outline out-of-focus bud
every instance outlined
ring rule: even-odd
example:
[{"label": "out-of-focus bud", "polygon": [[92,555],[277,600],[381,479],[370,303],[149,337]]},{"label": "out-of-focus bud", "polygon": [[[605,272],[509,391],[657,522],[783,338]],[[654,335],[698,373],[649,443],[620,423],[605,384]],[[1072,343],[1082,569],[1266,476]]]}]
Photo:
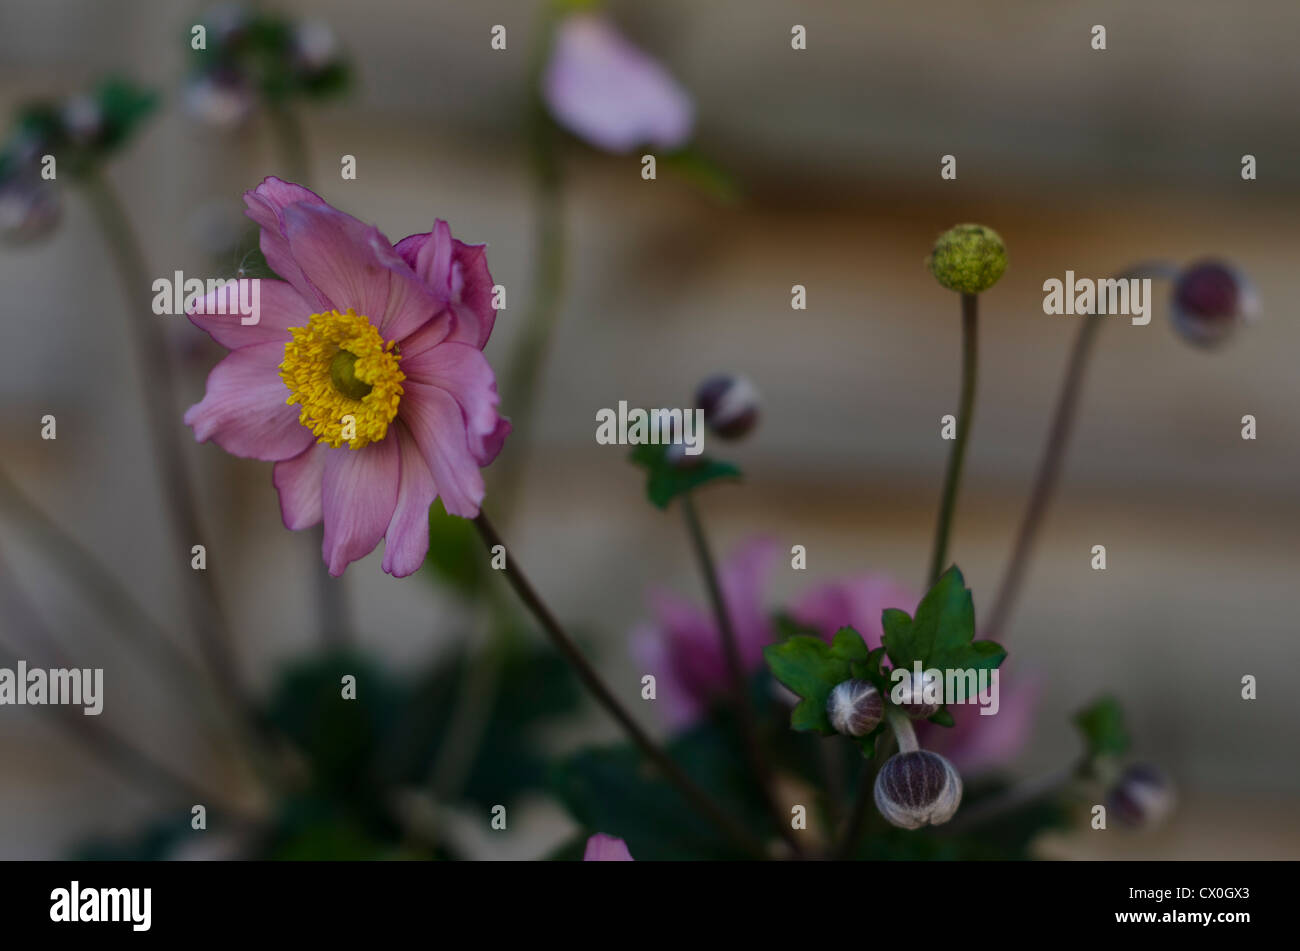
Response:
[{"label": "out-of-focus bud", "polygon": [[302,73],[310,75],[322,72],[334,64],[340,55],[340,46],[336,33],[326,24],[319,21],[303,21],[294,25],[292,44],[294,66]]},{"label": "out-of-focus bud", "polygon": [[79,95],[66,101],[60,111],[61,123],[69,141],[78,146],[86,146],[94,143],[103,133],[105,126],[103,112],[98,103],[91,96]]},{"label": "out-of-focus bud", "polygon": [[696,394],[696,405],[703,410],[706,424],[718,437],[729,440],[741,438],[754,428],[759,418],[760,398],[757,390],[749,380],[741,376],[715,375],[705,380],[699,387]]},{"label": "out-of-focus bud", "polygon": [[223,48],[228,49],[239,44],[247,33],[250,21],[250,15],[243,5],[236,3],[222,3],[208,9],[204,14],[203,21],[208,33],[208,42],[215,48]]},{"label": "out-of-focus bud", "polygon": [[6,244],[19,245],[37,241],[52,233],[61,219],[61,199],[55,182],[42,180],[33,168],[21,168],[7,174],[0,182],[0,236]]},{"label": "out-of-focus bud", "polygon": [[1140,763],[1128,766],[1123,772],[1108,796],[1109,811],[1124,824],[1133,827],[1153,827],[1164,821],[1172,811],[1175,803],[1173,786],[1163,772],[1148,764]]},{"label": "out-of-focus bud", "polygon": [[942,684],[938,675],[933,670],[925,670],[918,674],[914,671],[910,671],[899,681],[895,683],[891,691],[891,701],[913,719],[925,719],[937,713],[941,705],[932,698],[942,695]]},{"label": "out-of-focus bud", "polygon": [[916,829],[926,825],[941,825],[953,817],[961,801],[962,783],[960,776],[950,762],[939,754],[924,750],[898,753],[885,762],[877,775],[874,788],[874,798],[878,811],[893,825],[907,829]]},{"label": "out-of-focus bud", "polygon": [[684,471],[698,468],[703,462],[705,457],[701,453],[691,454],[686,453],[684,443],[670,443],[665,451],[665,458],[669,465],[676,469]]},{"label": "out-of-focus bud", "polygon": [[244,123],[254,110],[256,103],[254,91],[239,72],[229,69],[220,69],[201,73],[191,78],[185,91],[184,99],[186,108],[190,115],[201,122],[223,129],[232,129]]},{"label": "out-of-focus bud", "polygon": [[868,735],[880,722],[884,713],[884,704],[882,696],[875,686],[864,680],[851,679],[841,682],[832,689],[827,702],[827,714],[834,729],[839,733],[858,737]]},{"label": "out-of-focus bud", "polygon": [[1176,330],[1186,339],[1199,346],[1214,347],[1224,342],[1242,323],[1251,321],[1258,313],[1258,299],[1251,284],[1242,272],[1222,262],[1207,260],[1190,266],[1181,273],[1175,284],[1171,315]]},{"label": "out-of-focus bud", "polygon": [[933,274],[943,287],[965,294],[978,294],[991,288],[1005,272],[1007,261],[1005,245],[997,232],[990,228],[977,224],[958,224],[939,236],[926,263]]}]

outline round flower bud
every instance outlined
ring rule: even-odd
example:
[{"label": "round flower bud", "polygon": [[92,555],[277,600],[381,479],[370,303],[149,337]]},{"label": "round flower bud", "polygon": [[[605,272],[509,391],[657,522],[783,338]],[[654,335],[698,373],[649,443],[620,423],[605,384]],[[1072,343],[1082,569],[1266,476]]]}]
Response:
[{"label": "round flower bud", "polygon": [[891,692],[891,700],[912,719],[924,719],[936,714],[942,704],[931,699],[928,703],[926,697],[941,696],[942,683],[936,671],[926,670],[920,673],[910,672],[895,685]]},{"label": "round flower bud", "polygon": [[839,733],[859,737],[870,733],[880,722],[884,713],[883,699],[879,691],[869,681],[852,679],[839,683],[832,689],[827,702],[827,714],[834,729]]},{"label": "round flower bud", "polygon": [[6,244],[21,245],[44,238],[55,229],[61,218],[61,201],[55,183],[42,181],[36,173],[20,171],[6,175],[0,183],[0,236]]},{"label": "round flower bud", "polygon": [[69,140],[76,145],[83,146],[95,143],[104,131],[104,115],[98,103],[89,96],[82,95],[73,97],[64,103],[60,111],[61,124]]},{"label": "round flower bud", "polygon": [[756,425],[759,414],[759,393],[749,380],[741,376],[715,375],[705,380],[698,388],[696,394],[696,405],[703,410],[706,424],[715,434],[724,439],[737,439],[747,434]]},{"label": "round flower bud", "polygon": [[1248,279],[1237,269],[1218,261],[1202,261],[1182,271],[1175,284],[1171,316],[1176,330],[1186,339],[1199,346],[1212,347],[1224,342],[1240,324],[1255,317],[1258,310],[1258,300]]},{"label": "round flower bud", "polygon": [[988,227],[976,224],[959,224],[940,235],[927,261],[927,265],[940,284],[949,289],[966,294],[977,294],[987,290],[997,282],[1005,271],[1007,262],[1005,246],[998,233]]},{"label": "round flower bud", "polygon": [[694,469],[701,465],[704,457],[701,453],[689,454],[685,452],[685,446],[681,443],[670,443],[665,452],[665,458],[669,465],[678,470],[685,471]]},{"label": "round flower bud", "polygon": [[1148,764],[1135,764],[1126,768],[1108,796],[1108,810],[1124,824],[1133,827],[1155,826],[1162,822],[1172,811],[1175,799],[1173,787],[1163,772]]},{"label": "round flower bud", "polygon": [[252,89],[240,73],[229,69],[221,69],[203,73],[190,80],[185,90],[184,97],[185,106],[190,115],[201,122],[223,129],[233,129],[243,124],[255,109],[256,99]]},{"label": "round flower bud", "polygon": [[916,829],[926,825],[941,825],[953,817],[961,801],[962,781],[954,766],[944,757],[931,751],[916,750],[896,754],[884,763],[877,775],[874,788],[874,798],[878,811],[893,825],[907,829]]},{"label": "round flower bud", "polygon": [[340,54],[340,47],[336,34],[328,25],[319,21],[309,20],[300,22],[294,26],[292,43],[294,64],[303,73],[309,75],[318,74],[334,64]]}]

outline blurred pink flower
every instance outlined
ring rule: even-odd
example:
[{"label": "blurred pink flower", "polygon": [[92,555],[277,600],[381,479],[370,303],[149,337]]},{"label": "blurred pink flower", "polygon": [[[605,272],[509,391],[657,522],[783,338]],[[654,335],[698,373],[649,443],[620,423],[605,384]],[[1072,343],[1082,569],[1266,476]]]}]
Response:
[{"label": "blurred pink flower", "polygon": [[578,13],[565,19],[556,29],[553,48],[542,78],[542,95],[555,120],[567,129],[598,148],[622,154],[645,144],[672,150],[686,143],[692,131],[694,108],[688,95],[660,64],[626,40],[605,16]]},{"label": "blurred pink flower", "polygon": [[587,842],[583,861],[634,861],[624,840],[602,833],[598,833],[591,836]]},{"label": "blurred pink flower", "polygon": [[869,574],[823,584],[805,593],[790,612],[792,619],[803,625],[815,628],[829,641],[840,627],[851,626],[861,634],[871,650],[880,646],[883,634],[880,617],[886,608],[896,608],[913,613],[919,600],[919,595],[885,575]]},{"label": "blurred pink flower", "polygon": [[[275,462],[273,477],[286,527],[296,531],[324,521],[323,559],[335,577],[386,539],[382,568],[400,578],[420,567],[428,548],[428,508],[440,495],[449,514],[475,517],[485,491],[480,469],[495,458],[510,427],[498,414],[495,375],[481,352],[496,317],[483,290],[491,286],[482,250],[456,242],[442,221],[430,233],[406,238],[396,250],[377,229],[341,212],[301,186],[270,178],[244,196],[248,214],[261,228],[260,245],[269,265],[284,281],[260,280],[260,318],[253,324],[218,310],[219,299],[212,294],[187,308],[191,320],[231,351],[209,375],[205,397],[184,415],[199,442],[211,439],[233,455]],[[252,298],[243,280],[239,291]]]},{"label": "blurred pink flower", "polygon": [[[1040,689],[1038,681],[999,673],[999,712],[988,716],[979,715],[977,704],[951,704],[948,708],[957,724],[951,729],[920,721],[916,726],[921,746],[944,755],[960,770],[971,773],[1004,765],[1018,754],[1031,735]],[[805,593],[790,613],[793,620],[816,629],[829,640],[841,626],[853,626],[863,637],[870,649],[880,646],[883,634],[880,615],[887,608],[898,608],[913,615],[920,598],[917,593],[883,575],[867,575],[831,582]]]},{"label": "blurred pink flower", "polygon": [[[656,675],[657,697],[669,726],[675,729],[687,726],[704,714],[712,697],[729,689],[730,677],[719,631],[711,609],[695,605],[667,591],[655,591],[651,597],[655,621],[639,626],[632,634],[632,652],[645,671]],[[719,582],[735,633],[744,671],[757,671],[763,663],[762,648],[775,640],[775,631],[763,604],[763,593],[779,548],[771,539],[759,538],[742,543],[718,568]]]}]

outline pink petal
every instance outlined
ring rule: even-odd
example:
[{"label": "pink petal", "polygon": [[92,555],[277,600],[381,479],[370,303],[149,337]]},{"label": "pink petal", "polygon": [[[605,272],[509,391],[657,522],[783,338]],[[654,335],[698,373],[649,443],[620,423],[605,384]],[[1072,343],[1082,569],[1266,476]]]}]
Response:
[{"label": "pink petal", "polygon": [[588,839],[584,855],[584,861],[634,861],[624,840],[599,832]]},{"label": "pink petal", "polygon": [[447,302],[455,319],[451,339],[471,344],[482,350],[491,336],[496,314],[491,302],[493,282],[487,267],[485,245],[468,245],[453,238],[446,222],[439,219],[430,233],[408,236],[396,245],[396,251],[440,301]]},{"label": "pink petal", "polygon": [[852,626],[862,635],[869,649],[880,646],[883,633],[880,617],[886,608],[897,608],[913,614],[920,598],[917,594],[884,574],[867,574],[822,585],[806,593],[790,613],[797,622],[817,628],[828,641],[841,626]]},{"label": "pink petal", "polygon": [[484,485],[478,462],[471,452],[464,415],[456,400],[446,391],[437,387],[417,382],[409,378],[403,384],[405,392],[399,407],[399,416],[410,429],[431,472],[447,513],[469,518],[477,516],[484,493]]},{"label": "pink petal", "polygon": [[703,704],[682,678],[678,677],[674,671],[668,635],[660,626],[646,623],[635,627],[629,637],[631,654],[640,674],[650,674],[656,676],[657,688],[655,706],[666,726],[674,732],[685,728],[700,719],[705,712]]},{"label": "pink petal", "polygon": [[385,340],[401,340],[433,317],[441,308],[433,294],[422,284],[379,231],[332,207],[296,203],[283,211],[284,231],[295,259],[305,275],[335,310],[343,311],[350,308],[367,317],[377,326]]},{"label": "pink petal", "polygon": [[238,456],[266,461],[281,461],[298,455],[313,442],[312,432],[298,422],[299,408],[286,404],[290,393],[278,374],[278,366],[283,357],[283,345],[273,342],[243,347],[228,354],[209,374],[204,399],[187,410],[183,421],[193,428],[196,440],[202,442],[211,439],[228,452]]},{"label": "pink petal", "polygon": [[403,360],[415,356],[440,344],[448,338],[455,324],[455,316],[449,308],[445,308],[398,343]]},{"label": "pink petal", "polygon": [[486,465],[494,459],[509,429],[508,421],[501,420],[496,410],[499,402],[493,370],[481,351],[469,344],[446,342],[414,355],[403,354],[401,367],[408,380],[437,387],[449,393],[461,408],[470,449],[479,464]]},{"label": "pink petal", "polygon": [[[288,328],[305,326],[314,312],[311,305],[287,281],[257,280],[258,323],[245,325],[238,310],[241,300],[252,301],[250,280],[243,279],[232,285],[229,293],[219,290],[191,303],[186,311],[192,323],[205,331],[218,343],[230,350],[252,345],[277,341],[282,345],[289,339]],[[217,313],[223,306],[227,313]]]},{"label": "pink petal", "polygon": [[391,429],[385,439],[358,450],[346,448],[333,449],[326,454],[323,479],[323,509],[324,527],[323,556],[331,576],[340,576],[348,564],[369,554],[381,539],[392,518],[397,501],[400,478],[400,452],[395,431]]},{"label": "pink petal", "polygon": [[324,310],[324,300],[303,273],[290,249],[284,230],[283,212],[289,206],[298,203],[326,206],[324,200],[304,187],[284,181],[273,176],[267,178],[256,188],[244,194],[246,213],[261,228],[259,244],[268,264],[274,272],[293,286],[306,301],[313,305],[313,313]]},{"label": "pink petal", "polygon": [[323,479],[325,462],[329,449],[324,443],[316,443],[295,457],[276,463],[273,469],[273,483],[278,492],[283,523],[289,530],[300,530],[313,526],[322,520]]},{"label": "pink petal", "polygon": [[638,146],[649,145],[670,149],[683,145],[690,136],[693,120],[693,107],[689,96],[661,65],[626,40],[602,15],[574,15],[565,20],[556,31],[553,51],[543,77],[543,96],[549,109],[559,123],[598,148],[624,153]]},{"label": "pink petal", "polygon": [[429,534],[429,509],[437,495],[436,485],[414,437],[400,420],[394,423],[400,449],[400,485],[395,509],[386,533],[382,570],[398,577],[405,577],[413,573],[422,565],[428,550]]},{"label": "pink petal", "polygon": [[1024,748],[1032,735],[1042,689],[1041,678],[1022,674],[1003,675],[1000,671],[998,713],[981,716],[978,704],[949,704],[948,709],[956,721],[953,727],[945,728],[929,724],[918,724],[918,736],[925,747],[946,756],[963,774],[1007,767]]},{"label": "pink petal", "polygon": [[757,669],[762,663],[762,649],[776,639],[764,601],[770,574],[780,547],[771,538],[753,538],[744,542],[735,549],[719,568],[720,583],[745,670]]}]

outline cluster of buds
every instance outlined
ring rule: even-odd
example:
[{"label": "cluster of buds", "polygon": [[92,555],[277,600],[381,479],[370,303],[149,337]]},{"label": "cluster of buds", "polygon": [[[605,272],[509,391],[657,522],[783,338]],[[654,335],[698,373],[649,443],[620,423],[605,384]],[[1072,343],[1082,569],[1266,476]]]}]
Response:
[{"label": "cluster of buds", "polygon": [[190,45],[195,65],[186,87],[185,100],[188,111],[198,120],[224,129],[242,125],[256,110],[260,101],[280,104],[297,95],[311,99],[325,99],[345,91],[350,79],[350,70],[334,31],[319,21],[295,21],[235,4],[224,4],[209,10],[200,24],[202,32],[191,32]]},{"label": "cluster of buds", "polygon": [[829,694],[826,712],[836,732],[857,737],[869,735],[886,717],[897,738],[899,751],[883,764],[877,774],[874,787],[874,801],[881,815],[893,825],[907,829],[943,824],[952,818],[960,804],[963,789],[961,777],[951,763],[939,754],[919,748],[909,717],[931,716],[938,709],[920,700],[923,684],[913,684],[912,697],[905,705],[886,704],[885,699],[874,685],[864,680],[853,679],[839,683]]},{"label": "cluster of buds", "polygon": [[22,105],[0,152],[0,234],[7,243],[18,244],[36,240],[52,233],[61,217],[61,203],[57,183],[65,178],[84,178],[129,140],[139,123],[153,111],[158,98],[151,92],[122,79],[106,79],[89,93],[79,93],[60,100],[39,100]]}]

